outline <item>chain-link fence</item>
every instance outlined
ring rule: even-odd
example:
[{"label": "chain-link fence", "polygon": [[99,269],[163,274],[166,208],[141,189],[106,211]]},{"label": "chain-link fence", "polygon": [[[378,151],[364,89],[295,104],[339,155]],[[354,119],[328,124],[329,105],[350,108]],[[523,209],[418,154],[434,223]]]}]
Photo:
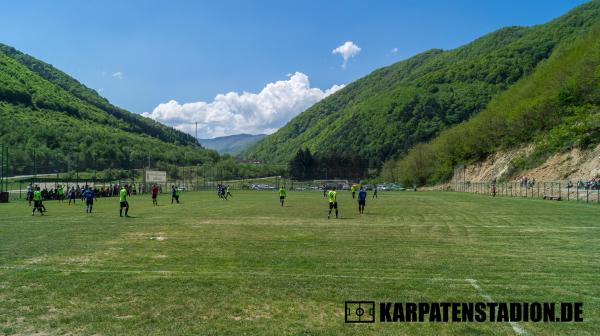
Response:
[{"label": "chain-link fence", "polygon": [[566,182],[537,182],[533,183],[511,182],[457,182],[450,185],[453,191],[483,194],[493,196],[508,197],[534,198],[556,200],[563,200],[590,203],[600,203],[600,183],[580,182],[576,183]]},{"label": "chain-link fence", "polygon": [[[72,178],[67,174],[38,175],[13,178],[8,185],[11,200],[28,200],[28,191],[38,186],[42,192],[43,198],[47,200],[59,199],[59,188],[62,187],[64,198],[68,198],[71,189],[75,190],[76,198],[83,194],[83,189],[88,186],[94,189],[96,197],[110,197],[117,196],[120,188],[127,185],[132,195],[138,195],[150,193],[153,185],[156,185],[161,193],[170,193],[173,187],[183,192],[190,191],[217,191],[219,185],[227,187],[232,191],[241,190],[270,191],[277,191],[281,186],[290,191],[305,192],[320,192],[334,187],[339,190],[350,190],[352,185],[356,183],[351,180],[320,180],[300,181],[278,176],[254,178],[221,179],[217,178],[218,174],[212,174],[211,169],[193,170],[188,167],[180,167],[183,172],[180,179],[168,179],[162,182],[151,182],[145,181],[144,170],[133,170],[128,178],[112,179],[105,179],[94,176],[80,176],[76,174]],[[373,190],[377,186],[370,184],[362,184],[368,190]],[[391,190],[380,186],[379,191]],[[192,170],[195,174],[189,174]]]}]

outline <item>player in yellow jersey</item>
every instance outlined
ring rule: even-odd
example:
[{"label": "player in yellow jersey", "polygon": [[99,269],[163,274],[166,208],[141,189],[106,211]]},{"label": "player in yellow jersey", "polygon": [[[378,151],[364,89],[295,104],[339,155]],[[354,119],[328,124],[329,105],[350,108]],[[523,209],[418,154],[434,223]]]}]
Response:
[{"label": "player in yellow jersey", "polygon": [[38,210],[43,217],[44,214],[42,210],[43,205],[42,202],[42,197],[40,189],[36,184],[35,190],[33,193],[32,198],[34,203],[34,207],[32,211],[32,216],[34,216],[36,210]]},{"label": "player in yellow jersey", "polygon": [[284,187],[282,186],[279,190],[278,192],[281,206],[283,207],[284,206],[284,202],[286,197],[286,191]]},{"label": "player in yellow jersey", "polygon": [[121,188],[119,192],[120,210],[120,217],[124,216],[123,215],[123,208],[125,208],[125,216],[128,217],[129,203],[128,205],[127,198],[127,185],[126,185]]},{"label": "player in yellow jersey", "polygon": [[334,187],[327,193],[329,204],[329,210],[328,219],[329,219],[331,215],[332,209],[335,209],[335,214],[337,219],[338,217],[338,211],[337,196],[336,187]]}]

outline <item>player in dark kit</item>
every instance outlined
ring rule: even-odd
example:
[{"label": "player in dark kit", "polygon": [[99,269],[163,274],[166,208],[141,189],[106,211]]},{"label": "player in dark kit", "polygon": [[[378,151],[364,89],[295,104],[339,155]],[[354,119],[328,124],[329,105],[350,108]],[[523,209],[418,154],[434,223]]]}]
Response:
[{"label": "player in dark kit", "polygon": [[70,190],[68,192],[69,201],[69,205],[70,205],[72,201],[74,205],[75,204],[76,198],[76,191],[74,187],[72,186]]},{"label": "player in dark kit", "polygon": [[175,200],[179,205],[179,192],[175,186],[173,184],[172,186],[172,205]]},{"label": "player in dark kit", "polygon": [[336,187],[334,187],[328,192],[329,210],[328,219],[329,219],[331,215],[332,209],[335,209],[336,218],[338,218],[338,211],[337,196]]},{"label": "player in dark kit", "polygon": [[27,188],[27,193],[26,195],[28,203],[29,201],[29,205],[30,207],[33,200],[34,191],[34,187],[30,184]]},{"label": "player in dark kit", "polygon": [[94,192],[92,188],[88,186],[85,190],[84,192],[84,196],[86,204],[86,213],[92,213],[94,198]]},{"label": "player in dark kit", "polygon": [[158,206],[157,201],[157,197],[159,190],[155,183],[151,188],[152,198],[153,206]]},{"label": "player in dark kit", "polygon": [[361,186],[358,192],[358,198],[359,212],[360,214],[364,214],[364,210],[366,203],[367,193],[365,189]]}]

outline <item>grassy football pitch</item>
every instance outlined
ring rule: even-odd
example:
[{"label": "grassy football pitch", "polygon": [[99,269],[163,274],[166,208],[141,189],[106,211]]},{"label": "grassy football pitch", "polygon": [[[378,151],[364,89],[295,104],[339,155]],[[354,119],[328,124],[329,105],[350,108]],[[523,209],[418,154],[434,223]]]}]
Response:
[{"label": "grassy football pitch", "polygon": [[540,200],[497,198],[468,194],[423,192],[381,193],[378,200],[367,199],[366,215],[360,216],[348,192],[338,192],[342,218],[327,220],[327,202],[320,192],[289,192],[285,208],[279,206],[276,192],[234,192],[231,201],[219,200],[214,192],[183,193],[182,204],[171,205],[169,195],[159,195],[159,207],[153,207],[149,196],[130,197],[130,218],[118,218],[118,198],[97,199],[93,214],[86,214],[81,202],[74,206],[47,201],[48,215],[31,217],[31,210],[24,201],[0,205],[0,334],[147,335],[188,334],[207,335],[363,335],[367,334],[412,335],[516,335],[515,326],[508,323],[398,323],[344,324],[344,301],[357,300],[384,302],[478,302],[490,297],[503,302],[584,302],[583,323],[518,323],[517,329],[529,335],[600,335],[600,206]]}]

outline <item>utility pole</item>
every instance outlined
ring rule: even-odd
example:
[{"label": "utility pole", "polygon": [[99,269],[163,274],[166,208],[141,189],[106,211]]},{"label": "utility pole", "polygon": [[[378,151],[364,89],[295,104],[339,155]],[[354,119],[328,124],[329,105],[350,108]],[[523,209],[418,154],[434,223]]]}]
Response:
[{"label": "utility pole", "polygon": [[33,169],[34,181],[37,177],[37,173],[36,160],[36,151],[34,147],[33,149]]},{"label": "utility pole", "polygon": [[198,132],[197,125],[198,127],[198,122],[195,122],[195,138],[198,143],[198,135],[197,130]]},{"label": "utility pole", "polygon": [[3,192],[4,190],[4,178],[5,174],[4,169],[4,144],[1,144],[0,164],[0,192]]}]

